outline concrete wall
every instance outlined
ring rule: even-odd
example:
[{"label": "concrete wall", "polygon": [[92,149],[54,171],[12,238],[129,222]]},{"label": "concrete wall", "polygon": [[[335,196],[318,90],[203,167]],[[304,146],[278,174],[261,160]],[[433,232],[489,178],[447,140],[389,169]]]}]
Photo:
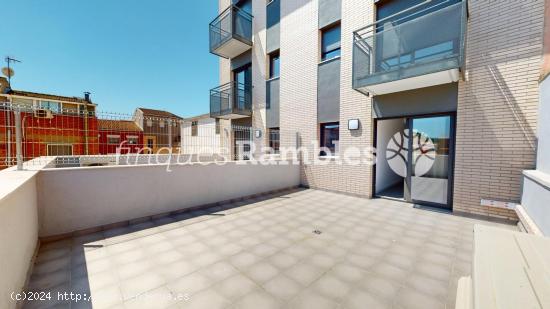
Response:
[{"label": "concrete wall", "polygon": [[18,293],[23,289],[37,244],[38,236],[38,223],[36,181],[36,172],[22,172],[7,170],[0,172],[0,308],[15,308],[16,303],[11,300],[11,292]]},{"label": "concrete wall", "polygon": [[451,83],[441,85],[388,94],[374,97],[373,102],[373,109],[374,113],[373,117],[381,118],[392,117],[398,117],[440,113],[456,112],[457,106],[458,83]]},{"label": "concrete wall", "polygon": [[530,219],[545,236],[550,236],[550,175],[537,171],[525,171],[522,199],[522,205]]},{"label": "concrete wall", "polygon": [[167,166],[140,166],[58,169],[44,170],[39,174],[37,186],[39,207],[42,211],[43,223],[39,233],[41,237],[56,235],[99,226],[187,208],[299,185],[299,167],[295,165],[265,165],[239,164],[235,162],[230,162],[224,165],[206,164],[171,166],[172,172],[167,172]]},{"label": "concrete wall", "polygon": [[538,130],[537,134],[538,138],[537,161],[537,170],[545,173],[550,174],[550,77],[547,77],[540,83],[539,88],[540,94]]}]

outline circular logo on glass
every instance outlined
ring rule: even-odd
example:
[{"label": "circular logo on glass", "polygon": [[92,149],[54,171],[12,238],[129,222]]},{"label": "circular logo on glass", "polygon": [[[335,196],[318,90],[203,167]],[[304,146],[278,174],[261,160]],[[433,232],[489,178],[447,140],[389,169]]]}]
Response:
[{"label": "circular logo on glass", "polygon": [[[432,167],[434,163],[436,152],[435,146],[430,138],[422,132],[413,130],[412,143],[412,159],[413,175],[417,176],[421,176],[427,173]],[[386,151],[386,158],[389,166],[395,173],[402,177],[407,177],[407,172],[409,145],[409,130],[405,128],[405,130],[395,133],[388,143]]]}]

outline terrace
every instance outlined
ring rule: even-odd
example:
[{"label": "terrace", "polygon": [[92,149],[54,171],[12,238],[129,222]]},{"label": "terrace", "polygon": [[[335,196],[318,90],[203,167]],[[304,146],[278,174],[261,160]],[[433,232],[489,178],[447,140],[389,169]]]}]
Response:
[{"label": "terrace", "polygon": [[82,295],[92,295],[92,302],[61,300],[27,302],[25,308],[78,308],[82,307],[111,308],[122,306],[129,308],[403,308],[454,308],[458,278],[471,274],[474,224],[495,225],[507,229],[516,229],[511,226],[416,209],[407,204],[386,200],[370,200],[315,190],[295,189],[201,209],[152,217],[41,245],[27,289],[31,291],[72,292]]}]

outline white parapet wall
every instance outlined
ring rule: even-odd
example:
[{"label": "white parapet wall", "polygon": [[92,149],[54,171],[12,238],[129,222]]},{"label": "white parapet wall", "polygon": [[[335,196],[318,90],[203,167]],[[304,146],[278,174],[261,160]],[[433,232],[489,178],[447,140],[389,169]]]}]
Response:
[{"label": "white parapet wall", "polygon": [[546,77],[540,84],[540,97],[537,134],[538,138],[537,151],[537,166],[536,170],[524,171],[524,176],[522,198],[521,205],[523,213],[519,216],[522,222],[526,227],[529,232],[538,231],[546,236],[550,236],[550,77]]},{"label": "white parapet wall", "polygon": [[207,164],[191,164],[171,166],[161,165],[118,166],[48,169],[42,170],[38,176],[37,188],[41,222],[39,237],[48,237],[125,221],[218,202],[296,186],[300,184],[299,166],[292,164],[261,164],[228,162],[222,165],[213,163]]},{"label": "white parapet wall", "polygon": [[0,171],[0,308],[16,308],[16,296],[24,287],[37,245],[38,237],[38,225],[36,182],[37,171],[16,171],[12,169]]}]

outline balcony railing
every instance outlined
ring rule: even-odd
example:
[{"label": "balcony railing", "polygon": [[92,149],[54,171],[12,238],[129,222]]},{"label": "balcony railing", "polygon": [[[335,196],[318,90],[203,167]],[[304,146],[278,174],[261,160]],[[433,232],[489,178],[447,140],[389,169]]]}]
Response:
[{"label": "balcony railing", "polygon": [[353,69],[353,88],[364,93],[383,94],[431,86],[458,81],[459,71],[463,66],[464,60],[464,47],[467,19],[467,0],[452,4],[450,0],[429,6],[428,1],[354,32]]},{"label": "balcony railing", "polygon": [[250,117],[252,113],[251,86],[241,83],[231,82],[210,90],[210,113],[211,117],[216,118],[232,119]]},{"label": "balcony railing", "polygon": [[219,56],[226,58],[233,58],[250,49],[252,45],[252,15],[234,5],[229,7],[211,22],[209,26],[210,52]]}]

